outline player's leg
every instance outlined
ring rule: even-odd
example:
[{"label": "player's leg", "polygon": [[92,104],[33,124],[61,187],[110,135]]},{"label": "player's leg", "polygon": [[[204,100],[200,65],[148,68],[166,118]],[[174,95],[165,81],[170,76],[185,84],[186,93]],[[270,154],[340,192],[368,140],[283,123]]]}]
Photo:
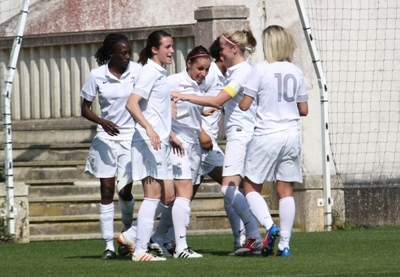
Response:
[{"label": "player's leg", "polygon": [[113,199],[115,187],[115,178],[100,178],[100,183],[101,199],[99,213],[100,211],[100,222],[102,237],[106,244],[106,249],[103,254],[102,259],[112,259],[116,258],[114,246],[114,206]]},{"label": "player's leg", "polygon": [[156,211],[156,214],[155,218],[161,214],[159,222],[150,240],[148,249],[158,256],[171,257],[173,256],[164,248],[164,242],[165,236],[169,229],[173,229],[172,214],[172,209],[173,203],[175,199],[175,192],[174,187],[173,180],[164,180],[164,184],[161,195],[161,200]]},{"label": "player's leg", "polygon": [[[213,144],[213,150],[202,154],[202,162],[201,169],[203,177],[207,175],[217,183],[222,184],[222,177],[223,169],[224,155],[222,151],[216,141],[214,139]],[[244,225],[241,219],[236,213],[231,205],[228,200],[224,196],[224,208],[227,214],[228,219],[231,227],[234,238],[234,244],[233,248],[235,251],[240,248],[245,241],[245,230]],[[231,256],[234,252],[230,254]]]},{"label": "player's leg", "polygon": [[144,193],[144,200],[138,213],[137,228],[133,226],[118,237],[119,244],[131,247],[134,252],[132,255],[132,261],[161,261],[166,259],[161,257],[157,257],[148,252],[148,245],[153,228],[155,216],[157,212],[162,194],[165,179],[172,179],[172,168],[169,157],[170,147],[164,144],[160,151],[155,151],[149,141],[133,141],[131,150],[132,156],[132,176],[133,180],[141,180]]},{"label": "player's leg", "polygon": [[272,181],[275,177],[276,162],[284,144],[282,139],[279,135],[275,140],[269,136],[265,135],[266,136],[253,136],[249,146],[248,153],[246,160],[246,170],[244,182],[244,188],[247,201],[253,214],[261,225],[266,229],[266,235],[263,242],[263,255],[269,255],[273,253],[274,243],[280,232],[279,228],[274,223],[267,204],[261,194],[262,187],[264,180]]},{"label": "player's leg", "polygon": [[266,234],[263,243],[262,247],[263,251],[263,255],[267,256],[273,254],[275,240],[279,237],[280,231],[278,227],[274,223],[271,216],[267,203],[261,195],[262,183],[253,183],[249,178],[245,177],[244,183],[244,187],[247,201],[249,204],[251,211],[260,224],[266,229]]},{"label": "player's leg", "polygon": [[115,141],[103,139],[96,136],[92,141],[87,160],[85,169],[85,173],[90,174],[100,179],[100,191],[101,197],[99,210],[100,216],[100,223],[102,235],[106,245],[105,250],[102,256],[102,259],[112,259],[116,258],[113,240],[114,238],[114,205],[113,200],[115,188],[115,177],[117,170],[117,163],[118,155]]},{"label": "player's leg", "polygon": [[173,180],[165,180],[164,185],[165,189],[163,191],[167,192],[167,194],[162,196],[161,202],[165,204],[167,208],[162,212],[160,220],[158,225],[154,233],[153,232],[152,240],[160,246],[163,257],[172,257],[175,250],[175,235],[173,226],[172,215],[172,209],[175,198],[174,184]]},{"label": "player's leg", "polygon": [[200,258],[202,255],[192,250],[187,244],[186,235],[187,237],[187,230],[190,220],[190,208],[191,200],[194,194],[193,186],[200,177],[201,149],[200,144],[189,143],[181,140],[185,148],[185,156],[181,157],[171,153],[171,159],[173,166],[174,182],[176,197],[172,210],[172,217],[175,235],[175,249],[174,258]]},{"label": "player's leg", "polygon": [[[172,180],[164,180],[164,188],[162,188],[161,196],[161,200],[158,205],[156,210],[154,219],[156,220],[158,216],[162,215],[159,223],[155,232],[149,242],[148,249],[154,253],[159,256],[163,256],[162,242],[161,244],[155,239],[153,237],[161,236],[161,241],[166,231],[163,231],[163,226],[167,224],[167,231],[169,225],[172,226],[172,219],[168,218],[172,216],[170,216],[173,203],[175,196]],[[135,220],[131,226],[131,227],[123,231],[124,234],[118,238],[120,244],[118,250],[120,252],[124,251],[124,248],[127,248],[127,253],[133,253],[136,242],[137,232],[137,220]],[[124,244],[128,245],[129,247],[128,249]]]},{"label": "player's leg", "polygon": [[279,200],[279,212],[281,233],[280,240],[278,245],[278,249],[277,256],[282,256],[286,257],[291,255],[290,249],[289,245],[293,226],[295,218],[295,202],[293,196],[293,183],[281,181],[277,181],[276,188]]},{"label": "player's leg", "polygon": [[192,194],[193,185],[191,179],[187,179],[183,180],[174,180],[175,187],[176,193],[176,197],[175,202],[172,209],[172,216],[175,235],[175,249],[174,258],[196,258],[203,256],[199,254],[191,251],[187,244],[186,235],[187,237],[187,227],[189,226],[190,218],[190,205]]},{"label": "player's leg", "polygon": [[245,161],[247,150],[251,137],[245,136],[229,139],[226,146],[223,170],[223,175],[221,191],[238,216],[240,217],[244,224],[246,232],[246,243],[234,253],[239,254],[243,254],[261,250],[262,244],[262,239],[258,229],[258,223],[252,213],[244,195],[238,190],[242,182],[242,177],[244,173]]},{"label": "player's leg", "polygon": [[277,181],[276,186],[279,202],[279,211],[281,230],[281,237],[279,242],[277,255],[286,257],[291,255],[289,243],[295,218],[295,202],[293,196],[293,188],[294,182],[302,183],[303,179],[302,176],[301,153],[302,144],[301,137],[299,132],[291,132],[286,134],[285,133],[286,139],[285,150],[280,158],[280,163],[278,164],[276,176]]},{"label": "player's leg", "polygon": [[[224,208],[226,212],[232,231],[234,238],[234,252],[241,247],[245,240],[245,228],[243,223],[240,217],[236,213],[234,209],[227,198],[224,196]],[[215,166],[208,174],[212,179],[222,185],[222,173],[223,169],[222,165],[220,166]]]},{"label": "player's leg", "polygon": [[221,190],[228,202],[239,217],[243,221],[246,233],[246,241],[240,248],[235,251],[235,254],[239,255],[244,254],[248,254],[255,251],[261,250],[262,246],[262,239],[260,234],[258,230],[258,223],[252,213],[244,195],[239,191],[238,187],[241,180],[241,176],[231,176],[227,177],[223,177],[223,184]]},{"label": "player's leg", "polygon": [[[132,190],[132,179],[131,172],[126,173],[118,173],[117,180],[117,189],[119,198],[118,200],[121,213],[121,219],[123,226],[122,232],[124,232],[131,228],[133,221],[133,213],[135,201],[131,192]],[[118,249],[118,254],[121,256],[126,256],[131,252],[128,247],[119,244]]]},{"label": "player's leg", "polygon": [[133,210],[135,202],[132,193],[132,185],[133,181],[132,176],[132,170],[131,147],[131,143],[130,139],[125,141],[122,141],[117,144],[118,148],[118,162],[117,185],[117,190],[119,198],[119,205],[121,209],[122,219],[124,226],[124,232],[131,227],[133,220]]},{"label": "player's leg", "polygon": [[[123,224],[122,232],[126,231],[132,226],[133,218],[133,213],[135,201],[132,194],[132,185],[133,181],[132,176],[131,149],[131,140],[124,140],[126,141],[121,141],[116,145],[118,153],[118,162],[117,185],[117,192],[119,197],[118,200],[121,213],[121,220]],[[118,251],[119,255],[124,256],[130,253],[128,248],[122,245],[118,245]]]},{"label": "player's leg", "polygon": [[159,257],[157,257],[148,252],[148,243],[149,243],[154,224],[154,219],[158,205],[160,201],[161,195],[161,189],[163,185],[163,180],[157,180],[149,176],[142,180],[142,184],[144,192],[144,199],[139,210],[138,215],[137,234],[136,247],[134,252],[132,256],[132,261],[161,261],[166,259]]}]

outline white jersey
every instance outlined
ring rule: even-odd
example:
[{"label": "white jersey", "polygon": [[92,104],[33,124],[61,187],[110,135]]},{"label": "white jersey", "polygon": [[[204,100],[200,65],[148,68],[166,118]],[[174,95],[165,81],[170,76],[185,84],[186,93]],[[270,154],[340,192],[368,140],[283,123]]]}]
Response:
[{"label": "white jersey", "polygon": [[246,85],[244,93],[258,100],[256,120],[255,134],[269,134],[282,131],[300,130],[299,121],[300,117],[297,105],[300,102],[308,102],[308,94],[304,82],[303,72],[294,64],[286,61],[270,63],[263,61],[255,65]]},{"label": "white jersey", "polygon": [[[216,64],[212,62],[208,73],[205,79],[205,94],[208,96],[214,96],[218,95],[221,90],[225,87],[226,83],[226,79]],[[209,135],[216,140],[218,136],[219,128],[218,122],[220,121],[221,115],[221,111],[215,111],[214,113],[208,116],[202,116],[202,127],[205,132]],[[204,110],[210,109],[212,107],[204,107]]]},{"label": "white jersey", "polygon": [[[177,114],[176,119],[172,119],[172,129],[175,134],[186,141],[186,142],[195,143],[199,141],[198,138],[200,133],[201,127],[201,114],[204,106],[197,105],[186,101],[179,101],[176,103],[177,109]],[[186,69],[181,72],[176,74],[173,74],[167,77],[167,82],[171,91],[176,91],[182,94],[197,95],[203,95],[204,91],[204,81],[200,86],[187,74]]]},{"label": "white jersey", "polygon": [[134,132],[135,124],[129,112],[126,110],[125,105],[130,95],[135,84],[136,78],[141,66],[140,64],[134,62],[130,62],[126,70],[119,79],[109,72],[108,64],[104,64],[97,68],[91,70],[88,78],[82,88],[80,95],[82,97],[88,101],[93,102],[97,95],[101,111],[99,117],[111,121],[117,125],[120,133],[116,136],[111,136],[107,134],[101,125],[97,125],[97,136],[100,137],[112,140],[130,140]]},{"label": "white jersey", "polygon": [[226,82],[228,83],[232,80],[234,80],[241,85],[242,89],[239,91],[235,97],[227,101],[224,105],[225,112],[225,116],[224,120],[226,136],[228,140],[239,133],[248,136],[252,136],[254,131],[255,119],[256,105],[254,102],[251,106],[247,111],[243,111],[239,108],[238,104],[243,96],[243,89],[248,79],[251,72],[252,68],[248,61],[244,61],[227,69],[226,78]]},{"label": "white jersey", "polygon": [[[154,130],[159,136],[161,141],[165,144],[169,144],[169,140],[171,128],[171,114],[170,89],[166,80],[167,70],[149,58],[146,64],[142,67],[137,76],[137,81],[132,93],[139,95],[144,98],[139,103],[140,108],[144,116]],[[149,139],[145,129],[140,124],[136,124],[136,131],[133,137],[133,141],[145,140]]]}]

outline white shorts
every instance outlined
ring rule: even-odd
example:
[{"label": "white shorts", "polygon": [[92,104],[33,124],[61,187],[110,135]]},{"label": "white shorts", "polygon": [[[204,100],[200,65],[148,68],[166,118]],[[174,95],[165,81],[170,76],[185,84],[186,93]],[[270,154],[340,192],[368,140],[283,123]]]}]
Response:
[{"label": "white shorts", "polygon": [[270,182],[276,180],[288,182],[302,182],[301,150],[302,146],[301,137],[299,131],[293,132],[282,132],[265,135],[254,135],[251,142],[246,160],[246,177],[256,184],[262,184],[265,180]]},{"label": "white shorts", "polygon": [[126,173],[131,174],[132,169],[131,160],[131,140],[125,140],[121,141],[117,140],[110,140],[103,138],[95,136],[92,141],[85,167],[85,173],[91,174],[97,178],[111,178]]},{"label": "white shorts", "polygon": [[171,149],[170,145],[161,144],[161,149],[155,151],[152,146],[150,140],[142,140],[140,141],[132,141],[132,146],[131,150],[132,156],[132,174],[133,180],[141,180],[149,176],[155,179],[160,180],[173,180],[172,170],[172,166],[170,156]]},{"label": "white shorts", "polygon": [[181,179],[179,180],[191,179],[194,185],[200,178],[201,153],[201,147],[199,143],[190,143],[185,141],[178,137],[185,149],[185,156],[181,157],[173,153],[173,151],[171,148],[171,160],[173,167],[173,173],[174,179]]},{"label": "white shorts", "polygon": [[245,162],[246,156],[251,138],[251,136],[238,136],[228,140],[226,146],[224,163],[223,168],[223,172],[222,176],[231,176],[240,175],[243,179],[245,171]]},{"label": "white shorts", "polygon": [[201,173],[202,176],[204,176],[211,172],[214,168],[219,166],[223,166],[224,159],[224,155],[225,156],[223,152],[220,148],[218,144],[214,139],[213,141],[213,149],[210,151],[202,150]]}]

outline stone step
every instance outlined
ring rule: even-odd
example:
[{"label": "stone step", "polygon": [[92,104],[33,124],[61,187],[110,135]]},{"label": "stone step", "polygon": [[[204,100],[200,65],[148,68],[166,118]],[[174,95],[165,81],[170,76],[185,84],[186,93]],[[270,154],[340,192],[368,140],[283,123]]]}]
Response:
[{"label": "stone step", "polygon": [[[92,214],[98,214],[100,202],[100,193],[93,195],[75,195],[44,197],[35,197],[29,198],[29,209],[30,217],[62,216],[78,215],[85,214],[85,215]],[[224,210],[223,198],[221,193],[198,193],[193,201],[192,200],[191,207],[192,211],[217,211]],[[135,201],[135,206],[134,210],[137,212],[143,200],[143,194],[139,195],[134,195]],[[118,198],[115,194],[114,199],[114,207],[116,212],[119,212]]]},{"label": "stone step", "polygon": [[[49,236],[63,234],[73,235],[101,233],[98,214],[90,216],[60,217],[50,217],[46,220],[36,217],[31,217],[32,221],[30,223],[30,237],[39,235],[44,236],[44,235]],[[204,229],[205,226],[210,229],[219,228],[229,228],[229,223],[224,212],[219,211],[215,212],[202,212],[198,213],[194,212],[191,213],[191,220],[189,230],[199,230]],[[114,221],[114,228],[115,232],[119,232],[124,227],[120,221],[121,215],[116,213]],[[156,219],[155,225],[159,222]],[[136,219],[136,214],[134,216]]]},{"label": "stone step", "polygon": [[[82,239],[96,239],[101,238],[101,233],[98,215],[91,215],[89,216],[65,216],[61,217],[57,216],[49,217],[45,220],[39,217],[30,217],[30,241],[53,240]],[[229,222],[224,211],[218,211],[206,212],[191,212],[191,218],[188,230],[188,235],[197,234],[227,234],[231,233]],[[115,237],[117,237],[123,227],[120,221],[121,215],[115,213],[114,222]],[[276,219],[277,211],[271,211],[276,223],[279,223]],[[155,220],[155,227],[159,221]],[[259,232],[263,232],[261,228]],[[136,214],[134,216],[136,219]]]},{"label": "stone step", "polygon": [[[39,143],[46,145],[77,143],[90,143],[96,132],[96,125],[82,117],[70,117],[72,118],[52,119],[45,119],[17,120],[13,122],[12,128],[13,144],[30,144],[35,145]],[[3,139],[2,135],[0,139]]]},{"label": "stone step", "polygon": [[24,181],[32,182],[32,180],[42,180],[42,182],[46,180],[60,180],[67,179],[86,180],[93,179],[93,177],[89,175],[84,173],[85,161],[32,161],[30,162],[15,162],[13,170],[14,179],[18,181]]},{"label": "stone step", "polygon": [[[100,192],[100,184],[99,180],[95,179],[86,180],[66,179],[49,179],[45,180],[42,179],[38,180],[25,180],[25,183],[30,185],[29,194],[29,198],[42,197],[77,195],[98,195]],[[205,179],[199,188],[197,193],[221,193],[221,186],[217,183],[210,179]],[[132,194],[142,195],[143,191],[142,186],[140,182],[134,182],[132,189]]]},{"label": "stone step", "polygon": [[[53,161],[85,161],[90,147],[90,143],[66,143],[62,144],[13,144],[13,162],[21,162],[44,161],[50,162]],[[4,151],[0,151],[0,159],[4,161]]]},{"label": "stone step", "polygon": [[[99,180],[83,181],[76,181],[73,179],[66,179],[61,183],[57,180],[50,180],[31,180],[26,182],[30,184],[29,202],[30,220],[29,234],[30,241],[52,240],[101,238],[99,220],[99,205],[100,201]],[[191,222],[189,228],[189,233],[206,234],[211,232],[218,233],[218,230],[225,229],[229,230],[230,226],[224,208],[223,196],[220,190],[220,185],[209,179],[205,179],[205,182],[201,185],[195,198],[191,204]],[[140,182],[135,182],[132,189],[136,201],[134,212],[135,219],[143,198],[143,192]],[[117,235],[122,227],[121,216],[119,208],[117,195],[115,193],[114,198],[115,215],[114,218],[114,229]]]}]

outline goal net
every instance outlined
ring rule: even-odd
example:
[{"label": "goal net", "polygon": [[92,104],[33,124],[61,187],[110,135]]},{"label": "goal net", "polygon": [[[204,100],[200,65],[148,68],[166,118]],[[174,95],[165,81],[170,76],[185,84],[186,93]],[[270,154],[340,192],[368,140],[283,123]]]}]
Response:
[{"label": "goal net", "polygon": [[[351,217],[351,209],[356,210],[357,203],[367,212],[379,208],[384,208],[387,195],[397,208],[379,212],[365,221],[371,224],[385,224],[389,221],[399,223],[400,217],[399,205],[400,155],[400,2],[396,0],[334,0],[330,1],[312,0],[304,0],[314,39],[318,49],[324,71],[329,92],[329,120],[332,160],[336,173],[344,187],[346,206],[346,217]],[[353,217],[355,222],[362,222],[359,215]]]}]

